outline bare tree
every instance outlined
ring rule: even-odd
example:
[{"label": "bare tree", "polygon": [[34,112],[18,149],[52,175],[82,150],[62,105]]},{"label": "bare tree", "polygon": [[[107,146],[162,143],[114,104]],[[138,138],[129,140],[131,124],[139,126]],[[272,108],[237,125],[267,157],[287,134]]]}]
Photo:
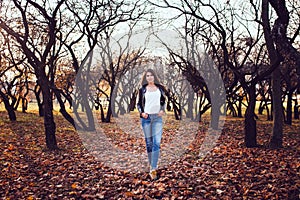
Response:
[{"label": "bare tree", "polygon": [[[14,100],[12,103],[9,96],[11,96],[10,94],[11,92],[13,82],[7,82],[12,78],[8,78],[7,75],[14,66],[9,64],[8,59],[7,61],[6,56],[4,50],[5,49],[1,49],[0,54],[0,98],[4,104],[8,114],[9,118],[11,121],[15,121],[16,119],[16,115],[14,111]],[[0,36],[1,40],[0,40],[2,48],[6,46],[4,42],[9,40],[5,39],[5,34],[2,33]],[[12,85],[10,87],[11,89],[9,89],[8,85]],[[15,98],[14,97],[14,96],[11,97]]]},{"label": "bare tree", "polygon": [[112,49],[113,38],[112,36],[113,30],[109,31],[105,31],[105,36],[103,42],[99,44],[101,61],[101,70],[100,74],[102,74],[101,78],[107,82],[110,86],[108,111],[106,115],[105,122],[110,122],[112,115],[117,116],[115,112],[115,107],[116,93],[121,86],[125,86],[121,84],[126,84],[126,82],[120,82],[124,77],[127,72],[139,65],[140,61],[139,61],[144,52],[144,48],[140,48],[136,50],[130,48],[130,40],[133,28],[131,26],[124,45],[122,45],[120,39],[116,39],[115,43],[117,47],[115,51],[113,47]]},{"label": "bare tree", "polygon": [[[91,130],[95,129],[93,122],[94,122],[91,107],[85,100],[85,99],[93,102],[98,99],[94,96],[90,96],[90,91],[85,91],[89,89],[89,85],[92,81],[95,86],[98,82],[91,80],[86,73],[92,73],[90,66],[93,62],[94,51],[98,44],[102,44],[106,42],[107,33],[117,25],[121,23],[133,22],[142,18],[146,11],[142,1],[137,1],[133,4],[129,5],[124,1],[117,2],[111,1],[96,1],[86,0],[81,2],[73,1],[67,2],[68,9],[72,14],[69,20],[74,23],[74,27],[70,29],[67,39],[63,40],[64,45],[68,50],[71,56],[72,61],[72,65],[77,75],[76,78],[76,93],[77,97],[73,98],[72,106],[78,122],[76,127]],[[85,117],[86,121],[82,120],[81,116],[77,112],[78,107],[79,109],[80,103],[85,113]],[[79,45],[85,48],[78,49],[78,45]],[[75,31],[77,34],[73,35]],[[98,54],[97,57],[102,55]],[[109,117],[111,114],[111,110],[110,112]],[[97,101],[97,106],[99,102]]]},{"label": "bare tree", "polygon": [[4,103],[9,115],[10,120],[15,121],[16,117],[14,111],[18,109],[21,102],[22,104],[22,112],[26,112],[27,108],[28,102],[27,96],[29,92],[29,82],[31,77],[31,73],[30,69],[26,65],[26,59],[22,53],[13,39],[5,31],[1,31],[1,36],[0,65],[1,72],[0,75],[0,84],[1,86],[0,95]]},{"label": "bare tree", "polygon": [[[46,1],[42,1],[42,5],[30,0],[26,1],[27,2],[13,0],[8,2],[6,6],[8,9],[12,9],[11,11],[15,15],[5,15],[0,18],[0,27],[13,37],[19,45],[20,48],[26,57],[28,62],[34,70],[35,75],[42,92],[44,111],[44,124],[45,128],[46,144],[49,149],[58,149],[55,135],[56,127],[53,115],[53,105],[51,89],[54,83],[55,71],[55,60],[56,60],[59,47],[56,47],[57,21],[59,10],[64,2],[64,0],[57,2],[52,9],[48,9],[46,6]],[[15,23],[10,23],[10,20],[17,22]]]},{"label": "bare tree", "polygon": [[[88,44],[86,50],[88,55],[98,41],[98,37],[105,28],[112,26],[125,21],[138,19],[143,12],[138,2],[131,6],[123,2],[102,1],[102,2],[87,0],[83,2],[62,0],[58,1],[54,3],[47,0],[41,0],[40,2],[10,0],[12,1],[1,2],[3,14],[0,18],[0,27],[18,43],[20,49],[26,57],[29,64],[34,70],[37,81],[37,86],[35,90],[38,98],[42,97],[43,101],[39,101],[42,106],[43,110],[46,140],[46,144],[49,149],[57,149],[55,133],[56,127],[53,116],[53,95],[54,93],[61,107],[60,111],[68,121],[73,124],[73,120],[66,111],[63,98],[70,102],[70,96],[58,84],[57,74],[58,64],[60,64],[59,59],[66,58],[69,52],[74,63],[69,67],[73,68],[75,73],[79,71],[80,67],[81,53],[78,57],[78,45]],[[87,43],[83,43],[83,39],[87,38]],[[77,6],[82,4],[83,7]],[[65,51],[65,46],[68,51]],[[66,16],[73,16],[68,18]]]},{"label": "bare tree", "polygon": [[[282,60],[289,60],[288,63],[293,66],[298,67],[298,75],[300,70],[300,53],[292,45],[295,35],[291,41],[287,35],[287,31],[290,18],[288,10],[285,1],[264,0],[262,6],[262,15],[264,31],[265,37],[267,44],[268,51],[271,64],[276,62],[277,58],[281,56]],[[282,97],[281,84],[281,73],[280,68],[276,68],[272,75],[272,88],[274,116],[273,127],[273,134],[270,143],[270,148],[278,148],[282,147],[283,133],[283,109],[281,97]],[[270,9],[269,3],[276,12],[277,17],[272,28],[271,27],[268,14]],[[295,32],[299,32],[299,28]]]}]

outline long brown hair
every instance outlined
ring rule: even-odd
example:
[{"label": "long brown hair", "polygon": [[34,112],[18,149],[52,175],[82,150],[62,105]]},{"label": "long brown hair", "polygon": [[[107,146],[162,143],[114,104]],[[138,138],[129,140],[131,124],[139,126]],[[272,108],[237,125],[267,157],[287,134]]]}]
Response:
[{"label": "long brown hair", "polygon": [[146,75],[149,71],[154,77],[154,83],[160,85],[161,85],[160,81],[157,76],[153,69],[147,69],[144,73],[142,77],[142,81],[141,85],[144,86],[148,84],[147,80],[146,79]]}]

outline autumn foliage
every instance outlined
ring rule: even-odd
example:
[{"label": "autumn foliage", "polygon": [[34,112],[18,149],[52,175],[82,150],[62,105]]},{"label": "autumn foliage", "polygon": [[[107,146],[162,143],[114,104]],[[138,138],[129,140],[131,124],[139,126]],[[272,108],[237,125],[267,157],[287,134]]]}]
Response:
[{"label": "autumn foliage", "polygon": [[[195,139],[187,148],[181,158],[159,169],[159,180],[151,181],[146,171],[137,172],[116,170],[95,159],[83,145],[79,136],[73,128],[62,116],[55,114],[55,120],[57,124],[57,139],[60,150],[48,151],[44,142],[43,120],[35,113],[23,113],[17,112],[18,122],[10,122],[5,112],[0,112],[0,147],[1,151],[0,166],[1,173],[0,180],[0,199],[281,199],[299,199],[300,178],[299,171],[300,166],[299,123],[293,126],[285,126],[284,148],[275,150],[262,147],[249,149],[244,147],[243,141],[244,133],[243,119],[227,118],[224,128],[215,148],[203,159],[199,158],[198,153],[205,134],[206,127],[199,129]],[[259,143],[263,145],[267,143],[271,137],[272,123],[261,120],[258,124]],[[120,138],[115,140],[115,145],[122,147],[122,141],[127,135],[119,136],[118,131],[109,131],[111,137]],[[168,137],[172,137],[172,129],[165,129],[163,143],[168,143]],[[145,143],[141,143],[137,149],[143,149]],[[208,125],[200,123],[201,128]]]}]

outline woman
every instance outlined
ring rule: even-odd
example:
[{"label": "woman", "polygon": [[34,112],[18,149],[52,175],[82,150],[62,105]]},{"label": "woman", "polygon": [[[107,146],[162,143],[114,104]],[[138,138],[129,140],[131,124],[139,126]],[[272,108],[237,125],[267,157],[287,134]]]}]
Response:
[{"label": "woman", "polygon": [[148,160],[150,165],[150,176],[153,180],[157,179],[157,166],[160,150],[160,146],[162,134],[163,124],[162,117],[165,112],[165,89],[160,83],[157,77],[152,69],[148,69],[144,74],[142,80],[142,86],[139,91],[139,95],[137,107],[140,114],[141,119],[141,123],[143,130],[146,144],[146,148],[148,156]]}]

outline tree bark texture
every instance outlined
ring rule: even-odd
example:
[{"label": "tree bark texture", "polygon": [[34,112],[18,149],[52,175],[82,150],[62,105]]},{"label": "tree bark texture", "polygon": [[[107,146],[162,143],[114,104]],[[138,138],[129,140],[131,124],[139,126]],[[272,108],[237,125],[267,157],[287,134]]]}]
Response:
[{"label": "tree bark texture", "polygon": [[[270,142],[270,147],[273,148],[281,147],[282,145],[283,117],[283,113],[281,95],[281,78],[280,65],[275,68],[275,69],[272,73],[272,93],[273,125],[273,134],[272,138]],[[271,65],[274,65],[280,57],[285,55],[283,54],[278,54],[274,44],[278,42],[278,35],[274,35],[276,28],[280,32],[279,36],[283,34],[286,27],[280,27],[280,21],[283,21],[277,19],[271,32],[269,17],[269,0],[263,0],[262,9],[262,19],[263,23],[264,35],[269,56]],[[286,21],[288,16],[284,12],[284,21]],[[280,49],[280,47],[276,45],[276,47]],[[277,2],[278,4],[282,4],[278,1]],[[287,24],[282,25],[287,27]],[[273,3],[275,2],[270,2]]]},{"label": "tree bark texture", "polygon": [[272,91],[273,111],[274,109],[273,116],[273,133],[272,138],[270,142],[270,147],[273,148],[280,148],[282,147],[283,129],[283,109],[281,97],[282,92],[281,89],[281,74],[280,69],[279,67],[274,70],[274,71],[272,75]]},{"label": "tree bark texture", "polygon": [[51,93],[50,88],[48,85],[48,81],[46,76],[40,76],[40,80],[39,81],[42,92],[43,97],[44,113],[44,123],[45,131],[46,145],[49,150],[53,150],[58,149],[57,144],[55,132],[56,132],[56,125],[54,121],[53,110],[53,104],[52,97]]},{"label": "tree bark texture", "polygon": [[250,148],[254,147],[257,147],[257,138],[256,140],[257,134],[256,124],[255,115],[255,108],[256,98],[255,91],[255,87],[251,85],[249,88],[249,102],[248,106],[246,110],[245,117],[245,136],[244,140],[246,147]]}]

